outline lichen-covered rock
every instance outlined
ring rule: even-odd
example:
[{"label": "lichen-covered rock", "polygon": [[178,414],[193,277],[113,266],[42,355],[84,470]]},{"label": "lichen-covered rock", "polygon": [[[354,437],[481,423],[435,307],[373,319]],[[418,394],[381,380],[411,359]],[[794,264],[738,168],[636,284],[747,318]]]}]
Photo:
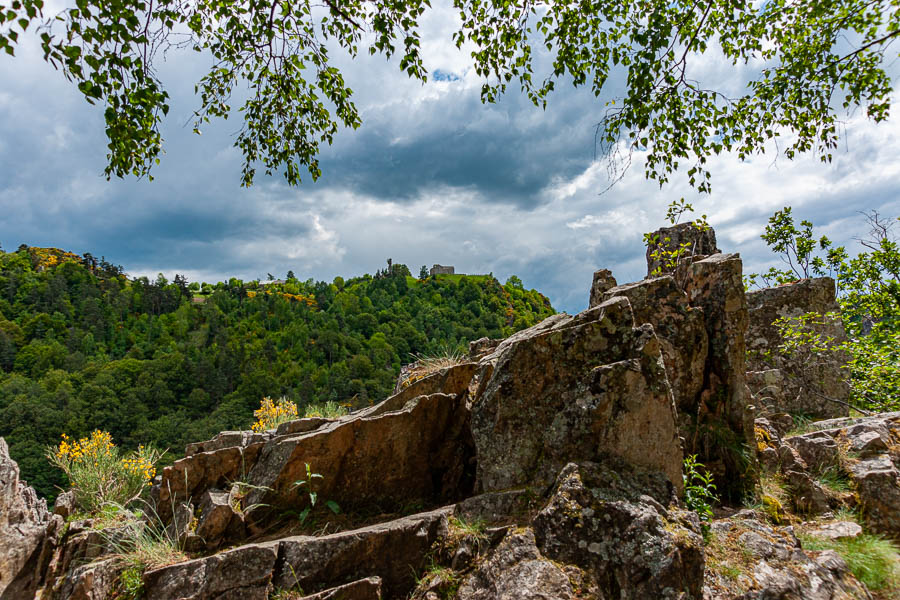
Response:
[{"label": "lichen-covered rock", "polygon": [[19,480],[19,467],[10,457],[7,443],[0,437],[0,598],[27,598],[33,595],[40,581],[39,562],[47,527],[51,520],[51,515],[47,508],[45,500],[39,499],[34,489]]},{"label": "lichen-covered rock", "polygon": [[707,552],[708,556],[703,594],[704,600],[787,600],[791,599],[816,600],[858,600],[871,598],[867,590],[850,572],[846,564],[836,553],[829,551],[805,553],[791,527],[774,527],[753,519],[735,519],[712,522]]},{"label": "lichen-covered rock", "polygon": [[214,452],[225,448],[240,447],[246,447],[250,445],[266,441],[272,437],[272,432],[234,431],[223,431],[210,440],[188,444],[185,449],[185,455],[189,457],[195,454],[205,452]]},{"label": "lichen-covered rock", "polygon": [[163,600],[263,600],[267,598],[278,552],[278,542],[242,546],[211,556],[188,561],[152,570],[145,573],[143,579],[145,597]]},{"label": "lichen-covered rock", "polygon": [[573,600],[580,597],[576,593],[566,572],[560,567],[541,555],[535,544],[534,533],[529,529],[508,534],[499,545],[461,584],[456,597],[461,600]]},{"label": "lichen-covered rock", "polygon": [[[58,595],[61,600],[108,600],[115,597],[117,582],[120,574],[124,567],[123,563],[115,557],[74,567],[71,572],[67,573]],[[28,596],[19,596],[24,599]]]},{"label": "lichen-covered rock", "polygon": [[636,323],[650,323],[660,341],[661,351],[666,367],[666,374],[673,393],[681,424],[682,436],[690,436],[691,421],[696,413],[698,398],[703,386],[705,367],[708,357],[708,341],[702,310],[690,307],[686,293],[678,287],[671,276],[662,276],[611,288],[606,291],[604,298],[625,297],[630,301]]},{"label": "lichen-covered rock", "polygon": [[698,454],[701,460],[717,477],[718,491],[727,498],[738,500],[752,487],[754,464],[752,449],[755,445],[753,422],[754,415],[749,404],[745,374],[745,335],[748,323],[748,315],[742,279],[742,262],[739,255],[718,253],[692,263],[686,289],[690,306],[702,309],[709,344],[704,385],[697,403],[694,432],[686,438],[686,452]]},{"label": "lichen-covered rock", "polygon": [[608,290],[617,286],[617,282],[609,269],[601,269],[594,272],[592,284],[589,299],[589,309],[597,306],[605,300],[605,295]]},{"label": "lichen-covered rock", "polygon": [[298,600],[382,600],[381,589],[382,583],[380,577],[369,577],[323,591],[315,594],[304,596]]},{"label": "lichen-covered rock", "polygon": [[549,502],[533,521],[537,545],[543,555],[559,563],[574,565],[583,570],[604,597],[625,600],[652,598],[663,600],[700,599],[703,582],[704,563],[703,542],[696,514],[662,505],[674,500],[672,487],[658,474],[645,472],[614,461],[603,464],[569,464],[560,474]]},{"label": "lichen-covered rock", "polygon": [[[411,400],[400,410],[363,418],[343,419],[310,433],[272,439],[261,451],[247,478],[254,487],[244,500],[245,505],[265,505],[269,507],[297,509],[305,500],[305,491],[294,483],[306,479],[306,464],[313,472],[323,475],[315,484],[319,498],[336,501],[345,511],[357,506],[378,505],[385,509],[401,506],[417,500],[432,505],[465,497],[472,491],[474,475],[471,463],[473,448],[468,427],[469,415],[465,395],[432,394]],[[266,517],[266,510],[260,509],[248,516],[253,521]]]},{"label": "lichen-covered rock", "polygon": [[[812,512],[820,512],[822,508],[821,498],[810,500],[823,488],[816,484],[817,490],[810,487],[811,478],[829,471],[847,478],[870,531],[900,539],[900,413],[886,413],[867,417],[828,420],[813,424],[814,427],[826,427],[805,434],[782,438],[771,437],[771,444],[777,446],[778,468],[785,475],[802,504],[811,500],[815,506]],[[761,428],[766,421],[757,421]]]},{"label": "lichen-covered rock", "polygon": [[[750,292],[746,294],[750,318],[747,340],[748,358],[747,362],[748,378],[752,390],[770,412],[787,412],[825,418],[847,415],[849,409],[846,403],[850,391],[842,367],[846,364],[847,356],[835,348],[847,339],[841,320],[825,316],[839,310],[835,295],[834,279],[824,278],[803,279],[795,283]],[[822,317],[820,323],[808,325],[804,328],[831,340],[832,352],[814,356],[788,356],[778,351],[778,347],[783,341],[775,321],[780,318],[791,317],[795,318],[808,313],[816,313]]]},{"label": "lichen-covered rock", "polygon": [[649,323],[636,328],[629,301],[624,298],[615,298],[573,317],[556,317],[548,327],[546,322],[517,334],[498,347],[493,371],[472,407],[471,429],[477,451],[477,490],[484,492],[526,485],[549,486],[563,466],[572,461],[595,460],[606,454],[623,458],[627,462],[662,472],[679,490],[682,484],[681,446],[678,436],[675,410],[660,353],[660,343]]}]

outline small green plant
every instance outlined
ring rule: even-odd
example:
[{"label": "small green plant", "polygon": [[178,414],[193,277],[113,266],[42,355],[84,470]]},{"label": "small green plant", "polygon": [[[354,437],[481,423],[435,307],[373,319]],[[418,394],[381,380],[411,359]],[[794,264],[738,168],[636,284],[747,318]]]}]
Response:
[{"label": "small green plant", "polygon": [[[176,522],[175,527],[167,527],[152,506],[148,504],[142,518],[131,518],[121,527],[100,532],[107,546],[111,548],[114,555],[125,564],[125,568],[119,578],[120,591],[124,598],[138,599],[143,592],[142,575],[146,570],[185,561],[188,557],[181,547],[177,532],[181,529]],[[126,512],[124,507],[118,506],[118,512],[122,513]]]},{"label": "small green plant", "polygon": [[139,600],[143,594],[143,582],[142,578],[143,570],[135,566],[131,566],[122,571],[119,575],[118,582],[118,589],[119,593],[118,598],[125,600]]},{"label": "small green plant", "polygon": [[882,593],[887,598],[896,598],[900,590],[900,549],[888,539],[873,534],[862,534],[856,537],[833,540],[820,538],[806,534],[800,534],[800,539],[805,549],[814,551],[830,549],[838,553],[845,561],[854,575],[871,590]]},{"label": "small green plant", "polygon": [[697,455],[689,455],[683,461],[684,502],[688,509],[696,511],[703,523],[704,531],[708,530],[707,522],[713,518],[712,504],[719,500],[715,493],[716,488],[712,475],[703,464],[697,462]]},{"label": "small green plant", "polygon": [[323,403],[316,403],[308,404],[304,409],[303,418],[317,417],[324,418],[339,418],[349,413],[349,407],[334,401],[327,401]]},{"label": "small green plant", "polygon": [[[321,474],[313,473],[309,463],[305,463],[306,479],[295,481],[293,487],[301,488],[305,486],[309,501],[309,505],[304,508],[298,515],[298,519],[302,525],[306,522],[311,512],[315,508],[318,498],[318,493],[314,491],[313,481],[316,479],[321,479],[325,478]],[[335,514],[340,514],[340,508],[338,504],[332,500],[327,500],[323,504]]]},{"label": "small green plant", "polygon": [[[651,274],[657,276],[675,271],[682,261],[696,254],[696,242],[686,241],[676,245],[670,237],[660,238],[658,233],[645,233],[644,242],[647,247],[651,249],[650,256],[658,264]],[[666,218],[672,225],[676,225],[684,214],[693,212],[693,206],[682,198],[670,203],[667,209]],[[706,231],[710,228],[706,215],[702,215],[689,224],[700,233]]]}]

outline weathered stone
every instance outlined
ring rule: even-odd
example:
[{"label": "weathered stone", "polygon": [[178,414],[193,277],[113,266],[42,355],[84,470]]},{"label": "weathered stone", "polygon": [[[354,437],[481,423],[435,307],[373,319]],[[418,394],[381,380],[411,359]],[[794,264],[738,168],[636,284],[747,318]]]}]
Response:
[{"label": "weathered stone", "polygon": [[715,231],[711,228],[699,229],[691,222],[677,224],[671,227],[663,227],[650,234],[657,242],[648,244],[646,255],[648,270],[648,274],[653,274],[659,269],[665,269],[663,261],[652,255],[658,250],[665,252],[675,252],[684,247],[684,260],[690,261],[691,257],[712,255],[720,252],[716,245]]},{"label": "weathered stone", "polygon": [[465,499],[454,507],[454,516],[468,522],[482,521],[494,524],[516,522],[533,510],[539,498],[538,494],[529,487],[494,492],[490,492]]},{"label": "weathered stone", "polygon": [[674,500],[670,485],[658,474],[645,472],[612,461],[606,464],[569,464],[560,474],[549,502],[533,521],[537,545],[543,555],[557,562],[576,565],[595,581],[604,597],[639,600],[646,598],[699,600],[703,583],[704,562],[703,543],[696,514],[674,508],[668,510],[662,506]]},{"label": "weathered stone", "polygon": [[506,341],[498,348],[496,366],[472,408],[472,431],[478,455],[477,491],[485,492],[526,485],[549,486],[558,472],[567,462],[598,459],[605,454],[623,457],[627,462],[663,472],[678,490],[682,484],[681,446],[678,439],[675,411],[660,354],[660,343],[649,324],[636,328],[628,299],[618,297],[573,317],[555,319],[549,327],[545,323],[518,333],[515,342]]},{"label": "weathered stone", "polygon": [[[244,500],[246,506],[264,504],[271,507],[296,509],[306,502],[306,490],[298,488],[295,482],[306,479],[306,463],[313,472],[323,475],[315,484],[319,499],[336,501],[346,511],[355,506],[379,505],[383,508],[398,507],[418,499],[426,504],[458,500],[469,494],[473,485],[473,470],[470,462],[474,452],[468,428],[469,414],[464,395],[434,394],[413,399],[401,410],[364,418],[341,420],[309,433],[272,439],[265,445],[247,478],[255,486]],[[267,511],[261,508],[247,516],[253,523],[266,518]]]},{"label": "weathered stone", "polygon": [[864,586],[854,578],[845,562],[834,551],[804,553],[791,527],[774,527],[755,520],[733,519],[711,523],[710,549],[703,592],[703,600],[786,600],[796,598],[806,600],[858,600],[871,598]]},{"label": "weathered stone", "polygon": [[608,290],[617,286],[616,280],[613,276],[611,271],[607,269],[602,269],[594,272],[593,276],[593,280],[590,292],[589,303],[589,309],[597,306],[605,300],[604,295]]},{"label": "weathered stone", "polygon": [[[119,575],[124,568],[123,562],[115,558],[110,558],[105,560],[88,564],[74,568],[66,577],[58,597],[62,600],[107,600],[115,596],[116,585]],[[23,595],[18,598],[25,598]]]},{"label": "weathered stone", "polygon": [[808,533],[816,537],[835,540],[839,539],[852,538],[856,537],[862,533],[862,527],[858,524],[851,521],[838,521],[835,522],[823,524],[812,530]]},{"label": "weathered stone", "polygon": [[851,461],[848,465],[852,483],[858,495],[867,526],[874,532],[900,539],[900,471],[887,453],[858,461]]},{"label": "weathered stone", "polygon": [[188,561],[148,571],[143,576],[145,597],[163,600],[266,600],[278,552],[278,542],[269,543],[246,545],[211,556]]},{"label": "weathered stone", "polygon": [[478,361],[495,350],[504,339],[494,339],[483,337],[469,343],[469,358],[473,361]]},{"label": "weathered stone", "polygon": [[[754,392],[766,400],[768,410],[808,415],[820,418],[829,418],[848,414],[847,400],[849,392],[842,366],[846,364],[847,355],[837,350],[837,345],[847,340],[840,318],[827,318],[826,314],[839,311],[835,295],[834,279],[825,278],[803,279],[795,283],[746,293],[750,319],[747,341],[749,381]],[[780,318],[795,318],[808,313],[816,313],[822,316],[822,324],[810,324],[805,328],[833,341],[829,344],[834,350],[824,355],[791,357],[778,352],[777,348],[783,341],[775,321]]]},{"label": "weathered stone", "polygon": [[698,398],[704,382],[704,370],[708,355],[708,341],[702,310],[689,307],[687,295],[677,286],[672,276],[663,276],[610,288],[603,297],[608,300],[615,297],[629,298],[636,324],[651,323],[660,342],[660,348],[665,364],[667,377],[672,390],[681,423],[681,434],[686,437],[690,435],[691,420],[696,413]]},{"label": "weathered stone", "polygon": [[803,514],[815,515],[824,513],[830,509],[829,498],[820,484],[812,479],[807,473],[789,470],[785,474],[785,481],[789,487],[792,502],[796,511]]},{"label": "weathered stone", "polygon": [[182,501],[198,498],[207,490],[213,488],[221,489],[229,486],[233,482],[246,477],[262,447],[263,443],[257,443],[246,447],[232,446],[209,452],[198,452],[175,462],[163,469],[161,483],[154,486],[151,491],[160,518],[167,523],[171,519],[173,506]]},{"label": "weathered stone", "polygon": [[478,364],[474,362],[468,362],[443,368],[410,383],[382,402],[372,407],[364,409],[352,415],[354,419],[373,417],[378,415],[403,409],[410,401],[420,396],[439,393],[455,396],[465,393],[468,389],[469,384],[478,369]]},{"label": "weathered stone", "polygon": [[529,528],[518,532],[510,533],[499,545],[461,584],[456,597],[460,600],[568,600],[576,598],[566,572],[549,560],[541,556],[535,544],[534,534]]},{"label": "weathered stone", "polygon": [[65,519],[76,513],[75,497],[73,492],[67,491],[68,492],[63,492],[58,495],[54,504],[53,513],[60,516]]},{"label": "weathered stone", "polygon": [[281,436],[302,433],[315,430],[326,424],[336,420],[322,417],[313,417],[309,418],[304,418],[286,422],[279,425],[276,429],[275,436]]},{"label": "weathered stone", "polygon": [[199,516],[195,532],[204,542],[206,549],[213,550],[218,548],[225,538],[226,534],[232,526],[233,520],[240,520],[231,505],[231,496],[229,492],[218,490],[207,490],[201,497],[198,503],[198,510]]},{"label": "weathered stone", "polygon": [[272,432],[232,431],[223,431],[210,440],[188,444],[185,450],[185,455],[188,457],[198,453],[208,452],[212,452],[226,448],[239,447],[243,448],[254,444],[266,441],[272,437]]},{"label": "weathered stone", "polygon": [[369,577],[314,594],[302,597],[298,600],[382,600],[381,587],[382,583],[380,577]]},{"label": "weathered stone", "polygon": [[384,598],[405,598],[415,585],[415,574],[420,573],[432,544],[447,535],[447,519],[451,509],[439,509],[364,528],[319,537],[301,536],[280,539],[279,568],[272,582],[276,588],[312,590],[324,589],[366,577],[376,576],[381,579]]},{"label": "weathered stone", "polygon": [[824,432],[814,432],[806,434],[785,438],[784,442],[794,448],[800,455],[811,471],[816,472],[822,472],[827,469],[841,466],[838,445],[831,436]]},{"label": "weathered stone", "polygon": [[27,598],[33,596],[39,582],[40,574],[37,570],[47,527],[51,520],[51,514],[47,509],[45,500],[39,499],[34,489],[19,480],[19,467],[10,457],[7,443],[0,437],[0,598]]},{"label": "weathered stone", "polygon": [[691,263],[687,289],[690,306],[702,308],[709,346],[704,383],[694,417],[694,430],[686,439],[685,452],[699,455],[701,461],[716,475],[718,490],[727,498],[740,499],[752,486],[754,467],[751,450],[755,445],[753,425],[753,413],[749,405],[745,375],[745,345],[744,336],[747,329],[748,316],[742,278],[742,262],[737,254],[714,254],[710,257]]}]

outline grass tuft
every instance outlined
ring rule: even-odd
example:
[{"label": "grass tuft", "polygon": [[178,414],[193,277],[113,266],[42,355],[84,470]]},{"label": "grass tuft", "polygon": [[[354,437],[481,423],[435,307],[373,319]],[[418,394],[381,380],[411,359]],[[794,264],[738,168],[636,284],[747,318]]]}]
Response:
[{"label": "grass tuft", "polygon": [[814,551],[833,550],[843,558],[854,575],[871,590],[886,594],[888,598],[900,597],[900,550],[892,541],[877,535],[863,534],[856,537],[836,540],[829,540],[801,533],[800,538],[805,549]]}]

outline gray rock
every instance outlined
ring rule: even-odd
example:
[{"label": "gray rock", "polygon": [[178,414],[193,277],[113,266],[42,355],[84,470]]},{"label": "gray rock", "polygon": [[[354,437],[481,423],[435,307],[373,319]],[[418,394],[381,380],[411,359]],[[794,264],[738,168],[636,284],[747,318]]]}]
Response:
[{"label": "gray rock", "polygon": [[686,600],[701,598],[704,567],[703,543],[696,514],[674,508],[667,510],[659,501],[667,503],[672,500],[667,484],[658,474],[646,473],[612,461],[608,464],[569,464],[560,474],[549,502],[533,521],[537,545],[543,555],[559,563],[575,565],[586,573],[605,597],[638,600],[649,598]]},{"label": "gray rock", "polygon": [[593,273],[593,280],[590,292],[589,303],[589,309],[597,306],[605,300],[605,294],[608,290],[617,286],[616,280],[613,276],[611,271],[607,269],[601,269]]},{"label": "gray rock", "polygon": [[536,546],[534,533],[528,529],[508,534],[497,548],[461,583],[457,596],[458,600],[567,600],[574,599],[575,595],[566,572],[552,562],[541,555]]},{"label": "gray rock", "polygon": [[188,561],[148,571],[143,576],[145,597],[163,600],[266,600],[278,552],[278,542],[246,545],[211,556]]},{"label": "gray rock", "polygon": [[47,509],[45,500],[39,499],[34,489],[19,480],[19,467],[10,457],[8,447],[4,439],[0,437],[0,599],[32,597],[38,585],[41,573],[37,572],[47,528],[51,520],[51,514]]},{"label": "gray rock", "polygon": [[369,577],[314,594],[302,597],[298,600],[382,600],[381,587],[382,583],[380,577]]},{"label": "gray rock", "polygon": [[833,340],[831,344],[832,351],[823,356],[798,356],[790,357],[778,352],[777,348],[783,341],[777,327],[773,324],[778,318],[799,316],[808,313],[817,313],[823,317],[830,312],[839,312],[833,278],[802,279],[798,282],[746,293],[751,321],[747,336],[748,361],[747,366],[751,388],[765,398],[770,411],[804,414],[820,418],[829,418],[848,415],[849,388],[843,368],[848,357],[836,347],[847,339],[840,319],[826,319],[824,324],[810,326],[814,332]]},{"label": "gray rock", "polygon": [[810,535],[822,538],[835,540],[839,539],[852,538],[856,537],[862,533],[862,527],[858,524],[851,521],[838,521],[835,522],[823,524],[809,531]]},{"label": "gray rock", "polygon": [[720,252],[716,245],[716,237],[713,228],[708,228],[704,231],[699,230],[692,222],[687,222],[661,228],[651,234],[658,242],[648,244],[646,255],[648,269],[647,273],[651,275],[659,268],[663,268],[661,261],[651,255],[658,249],[670,252],[676,251],[686,243],[685,261],[690,262],[692,257],[713,255]]}]

